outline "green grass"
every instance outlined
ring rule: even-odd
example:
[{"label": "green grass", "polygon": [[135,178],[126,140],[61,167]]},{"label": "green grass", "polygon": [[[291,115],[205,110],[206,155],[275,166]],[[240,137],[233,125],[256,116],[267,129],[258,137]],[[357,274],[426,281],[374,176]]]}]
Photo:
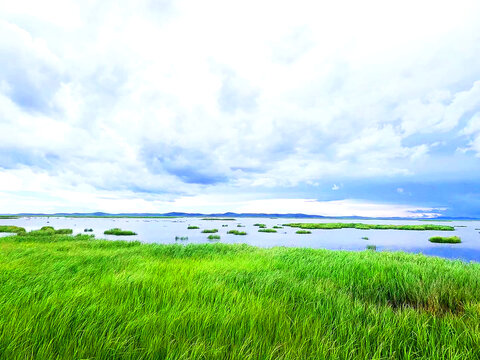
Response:
[{"label": "green grass", "polygon": [[260,232],[271,233],[275,233],[278,231],[274,229],[262,228],[261,228],[257,231]]},{"label": "green grass", "polygon": [[220,235],[210,235],[206,238],[208,238],[208,240],[220,240],[221,236],[220,238]]},{"label": "green grass", "polygon": [[424,225],[384,225],[374,224],[352,223],[291,223],[287,224],[283,224],[283,226],[288,226],[297,228],[308,229],[333,229],[352,228],[366,230],[372,229],[377,230],[414,230],[419,231],[434,230],[449,231],[453,231],[456,229],[452,226],[428,224]]},{"label": "green grass", "polygon": [[18,219],[19,217],[20,216],[8,215],[0,215],[0,219]]},{"label": "green grass", "polygon": [[199,227],[197,226],[188,226],[187,229],[199,229]]},{"label": "green grass", "polygon": [[376,245],[367,245],[366,248],[367,250],[371,250],[376,251],[377,248]]},{"label": "green grass", "polygon": [[429,238],[429,241],[435,243],[461,243],[461,239],[457,236],[447,237],[435,236]]},{"label": "green grass", "polygon": [[200,220],[209,220],[216,221],[214,220],[227,221],[236,221],[236,219],[232,218],[203,218]]},{"label": "green grass", "polygon": [[111,229],[104,231],[104,234],[109,235],[118,235],[116,236],[124,235],[129,236],[134,235],[138,235],[135,232],[127,230],[122,230],[119,228],[114,228],[112,229]]},{"label": "green grass", "polygon": [[273,226],[274,229],[283,229],[283,227],[281,226],[275,225],[277,226]]},{"label": "green grass", "polygon": [[247,233],[243,231],[233,230],[231,230],[227,232],[227,234],[240,235],[247,235]]},{"label": "green grass", "polygon": [[311,234],[311,231],[305,230],[300,230],[296,231],[296,234]]},{"label": "green grass", "polygon": [[267,249],[217,243],[201,245],[142,245],[138,242],[93,240],[87,235],[38,237],[27,235],[0,238],[0,359],[285,359],[480,359],[480,265],[404,253],[367,251],[351,252],[278,247]]},{"label": "green grass", "polygon": [[[69,235],[73,233],[73,229],[54,229],[53,227],[49,226],[45,226],[38,230],[33,230],[27,233],[23,230],[23,231],[18,232],[18,235],[24,236],[28,235],[29,236],[49,236],[57,234]],[[22,229],[24,228],[19,228]]]},{"label": "green grass", "polygon": [[0,233],[24,233],[26,232],[25,228],[16,226],[8,225],[4,225],[0,226]]},{"label": "green grass", "polygon": [[218,231],[218,229],[206,229],[202,230],[202,233],[217,233]]}]

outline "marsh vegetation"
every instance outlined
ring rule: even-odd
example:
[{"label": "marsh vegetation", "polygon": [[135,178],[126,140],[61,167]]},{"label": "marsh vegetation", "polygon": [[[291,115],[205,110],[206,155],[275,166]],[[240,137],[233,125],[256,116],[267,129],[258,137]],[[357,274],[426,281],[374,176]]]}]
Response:
[{"label": "marsh vegetation", "polygon": [[444,231],[453,231],[456,229],[452,226],[440,225],[429,224],[423,225],[393,225],[375,224],[353,223],[289,223],[282,225],[296,228],[307,229],[336,229],[351,228],[365,230],[404,230],[427,231],[435,230]]},{"label": "marsh vegetation", "polygon": [[461,243],[461,241],[460,237],[456,236],[448,237],[435,236],[429,238],[429,241],[435,243]]},{"label": "marsh vegetation", "polygon": [[197,226],[188,226],[187,229],[199,229],[199,227]]},{"label": "marsh vegetation", "polygon": [[127,236],[138,235],[135,232],[127,230],[123,230],[119,228],[115,228],[111,229],[104,231],[104,234],[109,235],[123,236]]},{"label": "marsh vegetation", "polygon": [[296,234],[311,234],[311,231],[305,230],[300,230],[296,231]]},{"label": "marsh vegetation", "polygon": [[272,233],[276,233],[277,231],[278,230],[266,228],[259,228],[258,232]]},{"label": "marsh vegetation", "polygon": [[206,229],[202,230],[202,233],[217,233],[218,231],[218,229]]},{"label": "marsh vegetation", "polygon": [[231,230],[227,232],[227,234],[240,235],[247,235],[247,233],[243,231],[233,230]]}]

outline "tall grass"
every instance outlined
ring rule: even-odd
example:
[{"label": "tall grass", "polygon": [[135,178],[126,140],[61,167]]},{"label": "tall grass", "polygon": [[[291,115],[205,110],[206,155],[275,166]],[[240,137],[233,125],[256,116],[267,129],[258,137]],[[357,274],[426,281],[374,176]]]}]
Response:
[{"label": "tall grass", "polygon": [[0,359],[333,359],[480,359],[480,265],[410,254],[368,251],[352,252],[288,248],[261,249],[243,245],[208,244],[202,245],[142,245],[138,242],[92,240],[88,235],[36,237],[28,235],[0,238]]},{"label": "tall grass", "polygon": [[283,224],[283,226],[287,226],[304,229],[333,229],[352,228],[366,230],[372,229],[377,230],[414,230],[421,231],[432,230],[449,231],[453,231],[456,229],[452,226],[440,225],[429,224],[423,225],[390,225],[374,224],[352,223],[290,223],[288,224]]}]

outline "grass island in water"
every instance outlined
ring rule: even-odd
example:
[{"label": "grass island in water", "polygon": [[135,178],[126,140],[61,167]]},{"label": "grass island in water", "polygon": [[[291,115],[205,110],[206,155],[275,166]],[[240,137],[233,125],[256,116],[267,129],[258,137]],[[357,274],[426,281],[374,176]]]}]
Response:
[{"label": "grass island in water", "polygon": [[135,232],[127,230],[123,230],[119,228],[114,228],[112,229],[111,229],[104,231],[104,234],[108,235],[127,236],[138,235]]},{"label": "grass island in water", "polygon": [[461,241],[460,237],[456,236],[448,237],[435,236],[429,238],[429,241],[435,243],[461,243]]}]

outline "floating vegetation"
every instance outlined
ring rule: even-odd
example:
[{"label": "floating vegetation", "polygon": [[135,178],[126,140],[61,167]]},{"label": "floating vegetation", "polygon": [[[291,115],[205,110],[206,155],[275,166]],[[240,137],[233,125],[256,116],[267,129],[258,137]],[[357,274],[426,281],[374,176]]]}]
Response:
[{"label": "floating vegetation", "polygon": [[203,218],[200,220],[205,220],[209,221],[207,220],[214,221],[236,221],[236,219],[232,218]]},{"label": "floating vegetation", "polygon": [[202,230],[202,233],[217,233],[218,231],[218,229],[206,229]]},{"label": "floating vegetation", "polygon": [[266,224],[257,223],[252,226],[256,226],[260,228],[266,228]]},{"label": "floating vegetation", "polygon": [[227,234],[240,235],[247,235],[247,233],[243,231],[233,230],[231,230],[227,232]]},{"label": "floating vegetation", "polygon": [[238,224],[237,223],[237,227],[246,227],[244,225]]},{"label": "floating vegetation", "polygon": [[105,236],[106,235],[110,235],[125,236],[138,235],[135,232],[127,230],[123,230],[119,228],[115,228],[108,230],[104,231]]},{"label": "floating vegetation", "polygon": [[278,231],[274,229],[262,228],[261,228],[257,231],[260,232],[271,233],[275,233]]},{"label": "floating vegetation", "polygon": [[369,240],[369,238],[365,236],[360,239],[366,240]]},{"label": "floating vegetation", "polygon": [[311,231],[305,230],[300,230],[296,231],[296,234],[311,234]]},{"label": "floating vegetation", "polygon": [[377,249],[376,245],[367,245],[366,248],[367,250],[371,250],[376,251]]},{"label": "floating vegetation", "polygon": [[461,239],[457,236],[447,237],[435,236],[429,238],[429,241],[435,243],[461,243]]},{"label": "floating vegetation", "polygon": [[188,240],[188,236],[176,236],[175,239],[177,241],[184,241]]},{"label": "floating vegetation", "polygon": [[283,229],[283,227],[281,226],[276,225],[272,227],[275,229]]},{"label": "floating vegetation", "polygon": [[84,232],[93,232],[93,229],[91,228],[86,228],[85,227]]},{"label": "floating vegetation", "polygon": [[206,238],[208,238],[208,240],[220,240],[221,236],[220,238],[220,235],[210,235]]},{"label": "floating vegetation", "polygon": [[197,226],[188,226],[187,229],[199,229],[199,227]]},{"label": "floating vegetation", "polygon": [[452,226],[428,224],[424,225],[388,225],[374,224],[352,223],[291,223],[282,225],[285,226],[300,228],[305,229],[337,229],[350,228],[366,230],[410,230],[423,231],[432,230],[449,231],[453,231],[456,229]]},{"label": "floating vegetation", "polygon": [[222,227],[228,227],[228,225],[227,224],[223,224]]},{"label": "floating vegetation", "polygon": [[26,232],[25,228],[16,226],[7,225],[3,225],[1,226],[0,227],[0,233],[17,233],[17,234]]}]

